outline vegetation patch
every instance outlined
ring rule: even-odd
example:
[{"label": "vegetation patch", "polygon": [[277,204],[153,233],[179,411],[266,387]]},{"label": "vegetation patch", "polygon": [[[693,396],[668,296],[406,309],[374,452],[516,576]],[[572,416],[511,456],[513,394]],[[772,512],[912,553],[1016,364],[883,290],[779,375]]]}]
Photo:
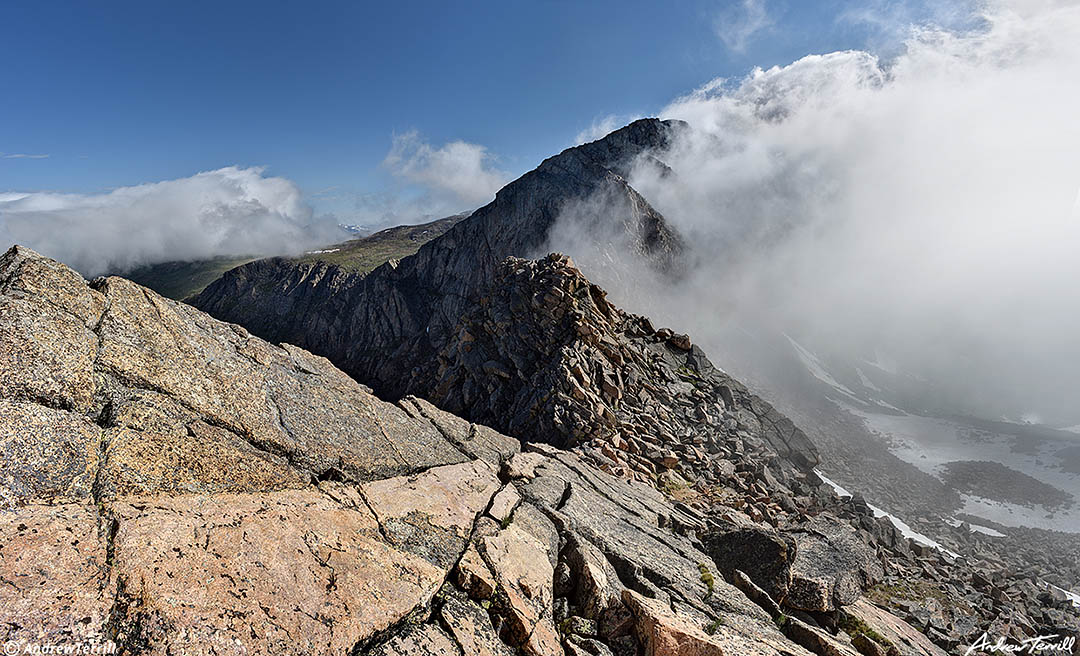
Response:
[{"label": "vegetation patch", "polygon": [[227,271],[257,259],[252,257],[230,258],[223,257],[191,262],[170,262],[140,267],[124,273],[117,274],[138,284],[151,289],[165,297],[177,300],[183,300],[198,294]]},{"label": "vegetation patch", "polygon": [[365,237],[329,246],[293,259],[302,263],[323,262],[336,265],[351,272],[367,273],[393,259],[400,259],[416,253],[422,245],[444,233],[465,217],[465,215],[458,215],[419,225],[393,227]]},{"label": "vegetation patch", "polygon": [[704,563],[699,563],[698,566],[700,573],[700,578],[707,588],[705,599],[708,599],[713,595],[715,583],[714,577],[707,565]]},{"label": "vegetation patch", "polygon": [[849,636],[853,638],[857,635],[861,634],[887,648],[892,646],[891,642],[879,633],[865,623],[862,619],[846,613],[842,613],[838,623],[839,628],[846,632]]}]

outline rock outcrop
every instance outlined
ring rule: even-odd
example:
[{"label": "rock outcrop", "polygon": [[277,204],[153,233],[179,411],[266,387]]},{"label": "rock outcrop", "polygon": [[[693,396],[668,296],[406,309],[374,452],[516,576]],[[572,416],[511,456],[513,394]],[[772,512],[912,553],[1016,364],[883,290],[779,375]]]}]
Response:
[{"label": "rock outcrop", "polygon": [[647,318],[627,314],[607,302],[604,291],[588,281],[568,258],[553,255],[538,261],[518,259],[542,246],[565,204],[602,195],[607,201],[594,219],[628,237],[630,251],[646,265],[669,271],[677,266],[682,243],[660,216],[623,179],[635,161],[667,146],[682,123],[640,120],[596,142],[569,149],[503,188],[492,202],[400,262],[391,262],[362,277],[327,265],[265,260],[232,271],[194,300],[195,305],[224,320],[236,321],[268,339],[290,341],[311,348],[391,399],[413,394],[430,400],[435,406],[524,440],[587,449],[595,464],[619,476],[652,482],[679,463],[709,481],[733,473],[707,465],[708,456],[727,455],[764,446],[797,468],[810,469],[819,462],[817,450],[804,433],[772,406],[715,367],[688,336],[653,327]]},{"label": "rock outcrop", "polygon": [[319,357],[289,345],[276,346],[117,277],[87,282],[67,268],[16,246],[0,258],[0,441],[6,454],[0,472],[5,507],[0,517],[0,639],[19,644],[117,644],[120,653],[375,654],[635,654],[649,644],[704,644],[714,653],[807,654],[783,636],[772,619],[733,585],[702,577],[709,561],[695,535],[705,527],[701,515],[680,508],[650,485],[620,479],[593,468],[584,457],[542,445],[522,454],[518,441],[451,415],[416,397],[386,404]]},{"label": "rock outcrop", "polygon": [[974,563],[908,539],[860,497],[839,499],[815,472],[818,451],[790,420],[711,364],[691,339],[619,310],[562,255],[531,261],[511,256],[539,246],[565,201],[600,193],[624,201],[615,222],[643,261],[666,270],[677,265],[678,239],[621,177],[632,159],[663,143],[679,125],[647,120],[551,159],[415,255],[359,277],[324,265],[265,261],[237,270],[209,289],[197,303],[279,341],[296,338],[387,394],[388,403],[324,358],[287,343],[275,345],[117,277],[87,282],[66,267],[17,246],[0,258],[0,492],[0,638],[24,645],[113,640],[123,653],[612,655],[663,654],[935,654],[959,649],[985,631],[1017,641],[1048,631],[1075,636],[1077,612],[1033,571],[1016,571],[976,550]]},{"label": "rock outcrop", "polygon": [[[594,143],[565,151],[503,189],[494,201],[409,257],[359,277],[325,265],[292,265],[271,259],[235,270],[207,289],[194,304],[270,339],[292,341],[315,350],[392,400],[414,394],[433,403],[401,401],[460,443],[467,439],[483,449],[484,437],[449,420],[435,419],[441,407],[535,445],[505,465],[504,478],[530,481],[543,467],[540,442],[569,447],[581,462],[641,488],[657,490],[680,512],[656,517],[661,529],[685,536],[702,559],[693,564],[707,589],[732,584],[790,639],[820,654],[889,651],[888,638],[843,626],[846,610],[864,594],[922,630],[937,646],[953,650],[988,626],[1017,642],[1045,628],[1066,636],[1073,610],[1044,595],[1051,557],[1025,545],[1022,551],[1045,565],[1031,570],[977,548],[976,566],[908,539],[888,520],[876,518],[866,502],[842,502],[811,470],[820,461],[816,447],[787,417],[712,365],[691,339],[619,310],[563,256],[532,261],[566,204],[602,196],[604,212],[593,218],[601,235],[620,234],[619,245],[644,265],[678,274],[681,240],[623,180],[629,166],[663,147],[681,125],[646,119]],[[629,550],[643,543],[635,528],[621,538],[579,529],[552,563],[551,619],[538,609],[550,594],[522,571],[514,574],[526,587],[498,579],[490,560],[508,561],[502,538],[470,544],[453,577],[464,590],[490,604],[501,640],[517,648],[543,652],[553,626],[577,636],[563,648],[601,654],[629,637],[641,641],[643,633],[615,629],[627,605],[610,603],[626,587],[653,599],[670,599],[673,611],[706,612],[664,587],[693,575],[690,567],[666,571],[667,553]],[[525,490],[503,495],[484,522],[497,527],[531,506],[541,510],[562,531],[550,508],[577,487],[545,480],[547,506]],[[974,584],[988,567],[995,568],[992,584]],[[590,545],[603,554],[619,582],[614,579]],[[570,596],[579,597],[580,610],[569,610]],[[541,542],[549,530],[528,533]],[[720,634],[722,622],[705,627]]]},{"label": "rock outcrop", "polygon": [[[664,220],[624,179],[638,155],[666,146],[683,123],[648,119],[635,122],[599,141],[566,150],[502,189],[493,201],[424,246],[413,256],[387,263],[368,274],[354,274],[325,263],[295,263],[280,259],[258,261],[229,272],[194,299],[192,304],[223,320],[236,322],[268,340],[298,344],[327,357],[349,374],[370,384],[382,397],[396,399],[411,393],[426,397],[435,382],[412,373],[417,366],[426,370],[435,354],[452,344],[460,320],[490,288],[507,256],[531,256],[546,243],[551,229],[567,203],[603,196],[609,202],[595,220],[624,236],[643,264],[668,271],[678,266],[681,241]],[[544,442],[539,426],[528,435],[514,435]]]},{"label": "rock outcrop", "polygon": [[492,280],[494,271],[508,255],[529,256],[546,242],[550,230],[567,202],[603,195],[621,210],[609,223],[621,230],[643,259],[662,269],[675,266],[681,242],[655,210],[624,179],[637,154],[666,145],[682,124],[649,119],[638,121],[600,141],[570,149],[554,157],[499,191],[495,200],[400,262],[392,261],[367,274],[352,274],[338,267],[321,263],[298,264],[279,259],[259,261],[233,270],[195,297],[193,304],[220,319],[243,324],[254,333],[272,341],[295,343],[325,355],[348,373],[371,384],[380,395],[395,399],[415,391],[407,384],[412,367],[425,363],[452,335],[459,317],[472,306],[476,293]]}]

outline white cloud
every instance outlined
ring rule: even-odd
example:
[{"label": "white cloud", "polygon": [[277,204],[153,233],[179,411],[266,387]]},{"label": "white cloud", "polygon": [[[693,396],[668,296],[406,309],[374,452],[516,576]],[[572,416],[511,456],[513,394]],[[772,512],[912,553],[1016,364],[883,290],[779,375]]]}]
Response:
[{"label": "white cloud", "polygon": [[749,44],[756,35],[772,26],[773,21],[766,7],[765,0],[742,0],[736,4],[728,7],[716,18],[715,29],[717,34],[728,49],[737,53],[745,52]]},{"label": "white cloud", "polygon": [[50,154],[32,154],[18,153],[4,154],[0,153],[0,158],[7,159],[42,159],[49,158]]},{"label": "white cloud", "polygon": [[508,174],[493,167],[492,163],[493,157],[483,146],[462,141],[453,141],[436,148],[424,141],[415,130],[394,136],[392,146],[382,165],[395,175],[420,186],[439,199],[465,206],[456,209],[474,208],[492,200],[496,191],[504,185],[509,178]]},{"label": "white cloud", "polygon": [[574,141],[574,145],[579,145],[600,139],[617,129],[622,127],[642,117],[641,115],[615,115],[611,114],[594,120],[589,127],[585,128],[576,135]]},{"label": "white cloud", "polygon": [[980,17],[978,9],[980,0],[863,0],[843,10],[837,18],[837,22],[857,25],[865,31],[868,44],[877,52],[898,53],[910,37],[914,26],[931,26],[956,32],[976,27]]},{"label": "white cloud", "polygon": [[343,237],[336,225],[312,221],[312,210],[303,201],[298,187],[286,178],[264,176],[261,168],[228,167],[179,179],[119,188],[103,194],[79,194],[44,192],[0,192],[0,241],[6,246],[17,242],[68,264],[89,276],[108,272],[123,271],[139,265],[178,260],[191,260],[226,255],[257,255],[289,253],[330,242]]},{"label": "white cloud", "polygon": [[[613,285],[613,298],[689,331],[714,351],[723,351],[723,326],[732,322],[816,337],[815,349],[843,353],[875,346],[897,359],[903,370],[940,384],[952,401],[978,411],[996,408],[1055,416],[1077,412],[1067,390],[1080,389],[1080,310],[1076,288],[1080,275],[1080,225],[1076,212],[1080,174],[1080,74],[1080,5],[1049,0],[993,1],[965,23],[981,27],[957,31],[914,25],[901,52],[884,60],[869,52],[848,51],[807,57],[784,67],[757,70],[738,83],[718,80],[672,103],[662,115],[687,120],[694,128],[668,152],[657,155],[675,171],[672,177],[642,165],[630,182],[687,237],[697,268],[681,288],[659,287],[650,295],[645,284]],[[590,276],[587,256],[569,251]]]}]

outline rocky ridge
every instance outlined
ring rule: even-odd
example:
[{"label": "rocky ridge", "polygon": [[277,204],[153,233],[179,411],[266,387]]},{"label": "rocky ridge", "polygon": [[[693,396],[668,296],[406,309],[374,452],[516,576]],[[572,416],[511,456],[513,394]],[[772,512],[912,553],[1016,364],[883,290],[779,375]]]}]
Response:
[{"label": "rocky ridge", "polygon": [[[578,654],[935,654],[958,651],[982,629],[1019,639],[1039,631],[1075,632],[1077,613],[1021,573],[991,570],[909,541],[858,498],[840,500],[811,472],[791,465],[752,424],[752,400],[717,371],[703,378],[727,384],[688,404],[708,412],[720,400],[720,431],[701,444],[666,434],[660,448],[699,447],[700,460],[590,438],[569,452],[542,444],[526,445],[413,396],[386,404],[321,358],[289,345],[275,346],[119,278],[84,282],[74,271],[17,247],[0,259],[0,405],[0,439],[6,454],[0,475],[8,510],[0,516],[0,604],[5,641],[115,640],[125,653]],[[535,262],[508,260],[503,272],[592,298],[586,324],[628,326],[621,345],[631,358],[654,352],[651,382],[677,388],[667,376],[695,354],[685,337],[641,328],[639,317],[601,310],[603,293],[587,285],[564,257]],[[669,411],[677,402],[660,396],[656,408]]]},{"label": "rocky ridge", "polygon": [[797,468],[812,468],[819,460],[815,447],[789,419],[712,365],[689,337],[653,327],[648,319],[621,312],[565,258],[551,257],[536,263],[512,258],[540,248],[565,204],[601,194],[609,199],[596,222],[605,222],[632,240],[632,252],[646,265],[670,270],[681,251],[681,240],[623,178],[636,158],[666,147],[683,124],[645,118],[598,141],[564,151],[501,190],[494,201],[422,247],[416,255],[383,266],[363,277],[326,264],[299,265],[277,260],[261,261],[232,271],[195,299],[194,304],[220,319],[239,322],[266,339],[290,341],[312,348],[391,399],[411,393],[429,399],[439,407],[525,440],[606,451],[596,462],[619,475],[653,481],[664,468],[653,463],[703,463],[706,453],[722,455],[738,448],[752,435]]},{"label": "rocky ridge", "polygon": [[121,653],[511,654],[808,653],[788,640],[765,611],[711,571],[697,536],[703,518],[643,484],[628,482],[597,470],[575,454],[540,445],[522,453],[518,441],[451,415],[414,396],[386,404],[316,355],[290,345],[275,346],[117,277],[87,283],[68,268],[16,246],[0,259],[0,439],[6,455],[0,470],[5,509],[0,515],[0,620],[4,641],[27,645],[117,642]]},{"label": "rocky ridge", "polygon": [[[537,262],[499,256],[524,255],[542,241],[561,205],[602,180],[618,182],[629,161],[663,143],[672,126],[644,120],[586,147],[566,151],[500,192],[499,199],[411,258],[384,266],[366,278],[346,277],[331,268],[286,267],[271,261],[245,267],[224,278],[195,303],[219,317],[241,322],[266,336],[300,340],[393,398],[410,393],[430,399],[434,404],[526,440],[567,446],[587,462],[620,478],[655,486],[705,524],[698,538],[722,572],[777,620],[795,617],[787,631],[826,652],[803,627],[830,632],[841,628],[860,593],[872,590],[876,600],[916,624],[940,646],[952,650],[977,637],[975,631],[991,625],[1018,640],[1043,626],[1069,632],[1071,608],[1044,594],[1048,568],[1011,567],[1015,559],[978,544],[969,559],[956,559],[907,540],[887,519],[874,519],[865,502],[844,505],[808,470],[820,460],[816,449],[788,419],[711,365],[689,337],[653,327],[647,319],[622,313],[566,259],[556,255]],[[652,241],[630,228],[645,262],[664,268],[679,249],[677,236]],[[997,576],[994,586],[975,586],[976,574]],[[914,609],[936,603],[943,609],[932,617]],[[663,219],[650,209],[645,213],[664,235]],[[739,556],[748,552],[769,554],[765,563]],[[280,320],[288,313],[301,313],[299,322]]]},{"label": "rocky ridge", "polygon": [[645,265],[668,271],[677,268],[683,243],[659,214],[624,180],[638,155],[666,146],[685,124],[645,118],[592,143],[568,149],[501,189],[493,202],[477,210],[442,235],[423,245],[415,255],[388,263],[367,274],[352,273],[327,263],[294,263],[279,259],[263,260],[230,271],[192,301],[195,306],[220,319],[245,325],[250,331],[270,341],[295,343],[327,357],[344,371],[367,383],[385,398],[399,398],[410,393],[426,393],[409,372],[424,365],[453,338],[460,320],[492,282],[506,256],[531,256],[548,240],[549,232],[567,204],[603,196],[608,202],[596,221],[625,240],[625,248]]}]

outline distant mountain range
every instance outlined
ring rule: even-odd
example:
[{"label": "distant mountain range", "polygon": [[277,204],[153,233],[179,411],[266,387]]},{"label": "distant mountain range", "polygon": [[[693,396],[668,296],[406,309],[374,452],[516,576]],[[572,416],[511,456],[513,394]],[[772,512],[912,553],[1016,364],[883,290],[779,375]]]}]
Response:
[{"label": "distant mountain range", "polygon": [[[357,238],[344,242],[327,246],[290,259],[299,262],[323,261],[335,264],[354,272],[365,273],[392,259],[399,259],[415,253],[420,246],[443,233],[469,214],[463,213],[421,224],[391,227],[372,233],[361,226],[342,226],[358,234]],[[193,297],[229,270],[261,258],[243,257],[222,257],[205,260],[169,262],[140,267],[120,274],[169,298],[183,300]]]}]

